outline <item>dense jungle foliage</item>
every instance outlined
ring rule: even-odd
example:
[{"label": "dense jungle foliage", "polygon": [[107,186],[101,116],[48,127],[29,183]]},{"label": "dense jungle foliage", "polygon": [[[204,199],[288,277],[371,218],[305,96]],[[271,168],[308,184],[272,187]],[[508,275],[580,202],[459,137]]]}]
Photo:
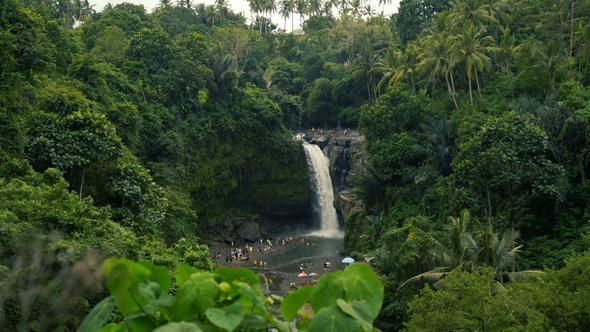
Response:
[{"label": "dense jungle foliage", "polygon": [[[208,249],[199,243],[208,226],[232,214],[247,215],[295,214],[305,208],[309,194],[304,154],[291,138],[294,129],[359,127],[371,157],[368,173],[350,180],[365,208],[346,218],[346,249],[373,259],[385,287],[384,304],[374,325],[383,330],[540,330],[588,331],[590,323],[590,255],[588,251],[590,114],[590,1],[578,0],[402,0],[397,13],[386,18],[362,0],[325,1],[317,0],[249,1],[252,24],[225,1],[210,5],[164,0],[151,12],[128,2],[97,11],[85,0],[3,0],[0,6],[0,330],[27,331],[74,331],[93,307],[108,295],[98,267],[107,256],[152,262],[173,272],[181,263],[211,271]],[[302,28],[286,34],[283,18],[295,18]]]}]

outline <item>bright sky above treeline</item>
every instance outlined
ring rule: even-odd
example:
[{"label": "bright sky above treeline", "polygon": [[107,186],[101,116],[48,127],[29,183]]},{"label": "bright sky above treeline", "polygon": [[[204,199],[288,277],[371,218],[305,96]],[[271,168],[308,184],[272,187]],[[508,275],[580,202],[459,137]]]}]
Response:
[{"label": "bright sky above treeline", "polygon": [[[97,11],[101,11],[109,2],[113,5],[125,2],[137,4],[143,4],[150,13],[158,4],[160,0],[90,0],[90,3],[95,5],[94,9]],[[390,4],[383,6],[384,5],[379,6],[379,0],[371,0],[366,3],[374,10],[376,15],[379,15],[383,11],[385,15],[389,15],[398,11],[400,0],[392,0]],[[250,11],[247,0],[229,0],[228,2],[232,10],[236,12],[243,12],[245,17],[249,20],[250,15]],[[278,13],[274,13],[272,18],[273,23],[278,24],[282,28],[284,25],[284,18],[279,17]],[[213,0],[197,1],[195,3],[204,3],[208,5],[212,5],[216,2]],[[291,20],[287,18],[286,26],[288,31],[291,30]],[[295,29],[297,29],[299,22],[298,15],[295,15]],[[333,14],[337,15],[336,9]]]}]

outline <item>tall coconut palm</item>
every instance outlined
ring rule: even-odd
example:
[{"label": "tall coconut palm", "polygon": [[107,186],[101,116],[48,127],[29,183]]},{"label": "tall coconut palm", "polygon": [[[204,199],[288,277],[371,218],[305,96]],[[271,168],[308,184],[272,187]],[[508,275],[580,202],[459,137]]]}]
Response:
[{"label": "tall coconut palm", "polygon": [[485,27],[487,23],[499,23],[490,13],[490,7],[482,2],[482,0],[458,0],[455,2],[451,2],[451,13],[449,16],[452,26],[458,28],[463,28],[467,21],[477,29],[487,31]]},{"label": "tall coconut palm", "polygon": [[288,8],[291,15],[292,28],[291,31],[295,30],[294,29],[294,15],[296,7],[296,0],[283,0],[288,2]]},{"label": "tall coconut palm", "polygon": [[399,52],[397,58],[397,67],[396,72],[394,76],[394,83],[397,83],[407,79],[409,79],[412,87],[412,91],[415,92],[414,82],[414,78],[415,70],[417,63],[417,51],[415,45],[410,43],[407,46],[404,52]]},{"label": "tall coconut palm", "polygon": [[339,0],[337,3],[337,8],[339,9],[339,13],[340,15],[345,14],[349,12],[350,0]]},{"label": "tall coconut palm", "polygon": [[477,29],[470,25],[469,26],[456,36],[455,43],[455,51],[453,54],[454,62],[459,63],[464,63],[467,75],[470,99],[471,104],[473,104],[472,85],[471,80],[475,78],[479,95],[481,99],[481,91],[477,71],[490,70],[492,66],[490,59],[486,54],[486,53],[496,49],[492,46],[495,41],[492,36],[481,36],[485,29]]},{"label": "tall coconut palm", "polygon": [[376,88],[376,90],[380,90],[385,84],[388,86],[392,85],[395,81],[396,68],[398,60],[398,52],[393,47],[389,47],[381,59],[371,68],[370,73],[379,73],[383,75]]},{"label": "tall coconut palm", "polygon": [[[551,91],[555,91],[555,83],[557,71],[560,64],[564,63],[567,59],[564,53],[560,51],[555,41],[548,44],[548,45],[539,41],[535,41],[527,44],[526,46],[530,53],[537,59],[537,63],[531,66],[531,68],[541,68],[547,71],[548,74]],[[526,68],[522,73],[527,72]]]},{"label": "tall coconut palm", "polygon": [[277,4],[276,0],[261,0],[261,7],[262,13],[263,11],[267,17],[268,15],[268,19],[265,19],[265,22],[269,22],[265,24],[265,34],[267,33],[266,29],[267,25],[272,27],[272,15],[277,9]]},{"label": "tall coconut palm", "polygon": [[505,0],[483,0],[483,4],[488,6],[488,11],[490,16],[494,18],[500,23],[507,24],[511,22],[511,16],[507,12],[509,9],[507,4]]},{"label": "tall coconut palm", "polygon": [[374,8],[369,4],[367,4],[361,11],[362,15],[365,16],[370,19],[371,18],[374,16],[375,16],[376,12]]},{"label": "tall coconut palm", "polygon": [[[220,19],[223,18],[225,9],[226,9],[228,4],[227,1],[228,0],[215,0],[215,4],[216,4],[218,8],[219,14]],[[189,0],[184,0],[187,1],[191,1]]]},{"label": "tall coconut palm", "polygon": [[510,30],[507,26],[506,28],[500,26],[501,38],[499,42],[498,48],[498,52],[502,52],[501,53],[504,59],[504,64],[506,72],[511,72],[511,57],[521,49],[521,45],[516,45],[516,38],[510,34]]},{"label": "tall coconut palm", "polygon": [[57,0],[52,2],[51,2],[50,6],[53,11],[53,17],[57,19],[62,19],[68,29],[69,28],[73,27],[75,20],[73,13],[74,9],[74,3],[70,0]]},{"label": "tall coconut palm", "polygon": [[305,15],[306,14],[308,13],[307,0],[296,0],[295,5],[295,12],[299,14],[300,20],[300,25],[301,25]]},{"label": "tall coconut palm", "polygon": [[216,9],[213,5],[207,5],[205,8],[204,16],[206,20],[207,24],[209,24],[212,26],[216,25],[215,24],[215,22],[218,17],[218,13]]},{"label": "tall coconut palm", "polygon": [[254,21],[254,13],[255,13],[257,8],[257,4],[258,0],[248,0],[248,5],[250,9],[250,17],[251,25],[250,23],[251,29],[253,29]]},{"label": "tall coconut palm", "polygon": [[429,69],[431,70],[429,77],[429,80],[433,80],[437,77],[444,77],[446,82],[448,95],[450,95],[457,109],[459,109],[455,97],[455,89],[454,84],[453,71],[455,64],[452,58],[452,55],[454,51],[454,37],[449,35],[445,32],[441,32],[436,35],[423,38],[420,46],[417,50],[419,59],[421,60],[416,69],[418,71]]},{"label": "tall coconut palm", "polygon": [[308,3],[309,14],[317,15],[319,14],[322,7],[322,0],[309,0]]},{"label": "tall coconut palm", "polygon": [[155,7],[158,9],[162,9],[170,7],[172,4],[172,0],[159,0],[159,2],[157,6]]},{"label": "tall coconut palm", "polygon": [[363,1],[361,0],[352,0],[351,3],[351,7],[350,9],[352,13],[352,16],[356,18],[357,17],[359,17],[362,10]]},{"label": "tall coconut palm", "polygon": [[88,0],[74,0],[72,4],[72,12],[73,18],[75,22],[82,22],[84,21],[95,12],[94,8],[92,8],[96,5],[90,5]]},{"label": "tall coconut palm", "polygon": [[578,65],[578,72],[581,72],[583,65],[587,65],[590,61],[590,25],[579,23],[574,27],[574,48],[575,46],[574,52],[576,56]]},{"label": "tall coconut palm", "polygon": [[371,45],[366,45],[365,50],[358,55],[358,56],[353,59],[353,64],[356,68],[352,73],[352,77],[357,81],[365,81],[368,95],[368,100],[377,100],[376,89],[376,84],[375,73],[370,71],[377,63],[380,59],[379,53],[375,51]]},{"label": "tall coconut palm", "polygon": [[382,15],[383,15],[385,8],[386,5],[390,5],[392,2],[392,0],[379,0],[379,5],[383,5]]},{"label": "tall coconut palm", "polygon": [[289,2],[294,0],[282,0],[279,5],[279,11],[278,11],[280,15],[284,20],[284,29],[286,32],[286,22],[289,17],[290,17],[291,13],[291,9],[289,5]]}]

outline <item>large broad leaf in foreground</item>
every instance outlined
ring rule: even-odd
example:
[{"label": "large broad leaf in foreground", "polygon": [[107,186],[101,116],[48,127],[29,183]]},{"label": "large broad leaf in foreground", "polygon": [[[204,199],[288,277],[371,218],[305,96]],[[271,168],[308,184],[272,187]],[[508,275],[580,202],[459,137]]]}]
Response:
[{"label": "large broad leaf in foreground", "polygon": [[383,300],[384,287],[378,277],[369,265],[358,263],[350,265],[344,272],[342,276],[343,284],[345,292],[345,298],[348,302],[352,302],[355,300],[366,301],[370,308],[373,314],[373,319],[377,317],[381,308]]}]

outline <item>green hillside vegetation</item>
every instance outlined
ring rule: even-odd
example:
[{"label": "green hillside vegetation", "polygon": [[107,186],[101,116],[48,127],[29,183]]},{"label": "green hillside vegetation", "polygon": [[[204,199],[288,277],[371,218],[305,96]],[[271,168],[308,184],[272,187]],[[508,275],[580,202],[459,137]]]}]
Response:
[{"label": "green hillside vegetation", "polygon": [[[188,269],[222,290],[224,277],[246,283],[229,300],[209,294],[211,304],[192,295],[175,298],[201,309],[200,324],[216,331],[240,328],[215,315],[249,316],[243,325],[255,329],[268,325],[283,326],[266,311],[272,300],[246,289],[257,283],[237,272],[214,271],[207,247],[200,242],[210,227],[232,216],[269,218],[306,212],[310,193],[304,151],[293,139],[294,130],[316,128],[360,128],[370,157],[368,173],[349,179],[364,208],[345,219],[345,249],[359,257],[374,257],[372,263],[385,286],[383,304],[376,319],[378,301],[355,297],[345,280],[362,274],[328,275],[317,289],[339,289],[326,304],[310,293],[288,299],[283,317],[292,319],[308,298],[320,319],[307,321],[299,328],[324,332],[330,316],[349,320],[351,330],[389,330],[588,331],[590,323],[588,230],[590,213],[590,2],[577,0],[402,0],[398,12],[388,17],[362,0],[326,1],[316,0],[250,1],[250,13],[234,13],[226,0],[210,5],[162,0],[154,11],[129,3],[95,9],[85,0],[5,0],[0,3],[0,319],[0,331],[75,331],[93,307],[117,309],[102,322],[119,323],[139,317],[116,301],[129,301],[128,294],[105,281],[102,271],[118,284],[142,288],[140,302],[151,303],[148,328],[170,323],[177,329],[196,330],[172,320],[161,287],[175,295],[182,283],[175,277],[166,283],[157,278]],[[122,274],[110,276],[112,266],[102,265],[106,257],[116,257]],[[291,18],[303,28],[295,33],[285,32],[286,18]],[[244,306],[254,308],[264,321],[243,313]],[[376,281],[366,287],[380,295]],[[251,301],[237,306],[241,295]]]}]

